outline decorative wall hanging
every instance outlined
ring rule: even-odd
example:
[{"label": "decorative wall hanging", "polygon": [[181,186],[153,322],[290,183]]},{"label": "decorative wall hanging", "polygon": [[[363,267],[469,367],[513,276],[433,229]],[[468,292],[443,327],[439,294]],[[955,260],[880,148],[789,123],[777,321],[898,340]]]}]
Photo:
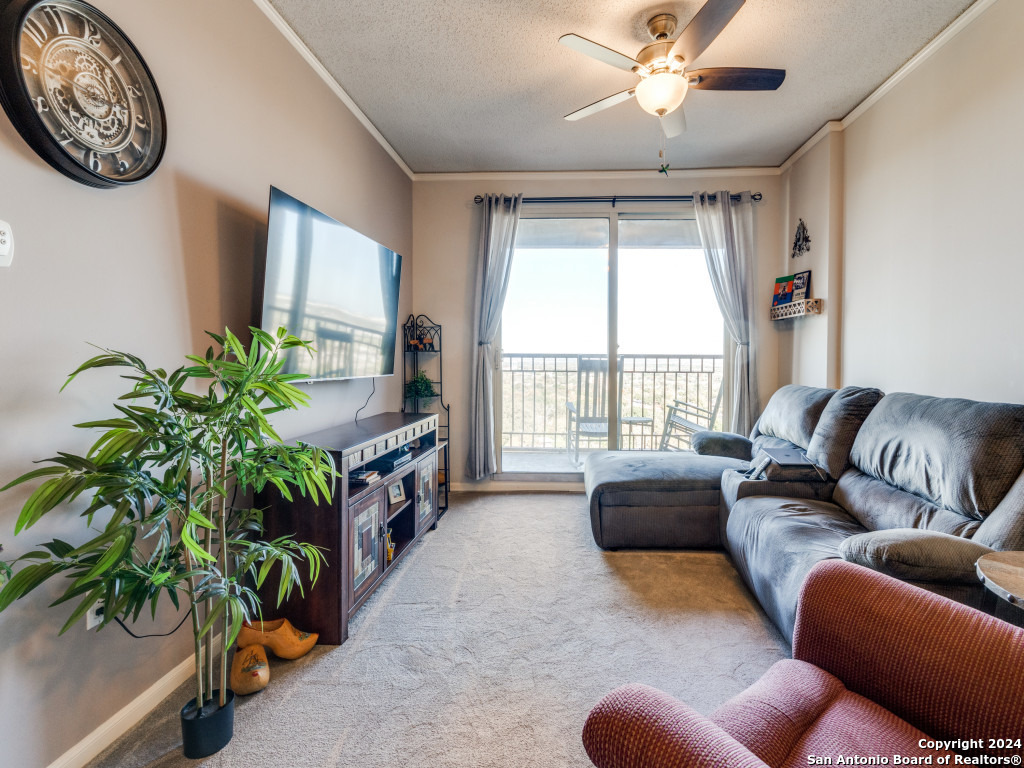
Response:
[{"label": "decorative wall hanging", "polygon": [[80,0],[63,0],[59,4],[37,0],[9,0],[0,12],[0,101],[13,124],[31,148],[55,169],[78,182],[95,187],[112,187],[138,182],[152,174],[162,159],[166,140],[166,126],[163,106],[154,79],[137,49],[119,28],[99,10]]},{"label": "decorative wall hanging", "polygon": [[795,234],[792,250],[791,258],[795,258],[809,251],[809,247],[811,242],[806,226],[803,220],[799,219]]}]

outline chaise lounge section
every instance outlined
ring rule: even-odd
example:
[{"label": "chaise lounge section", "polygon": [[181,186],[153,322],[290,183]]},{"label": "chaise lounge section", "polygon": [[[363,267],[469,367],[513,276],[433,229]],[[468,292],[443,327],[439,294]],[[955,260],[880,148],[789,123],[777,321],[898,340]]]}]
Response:
[{"label": "chaise lounge section", "polygon": [[[841,390],[792,385],[781,388],[772,397],[748,438],[726,433],[699,433],[693,437],[694,452],[652,452],[604,451],[592,453],[585,462],[584,477],[595,541],[603,548],[718,548],[724,546],[723,531],[720,521],[722,475],[744,472],[762,448],[796,448],[807,451],[811,460],[825,468],[843,466],[857,430],[866,415],[883,394],[877,390],[849,386]],[[808,492],[823,497],[830,495],[829,478],[813,477]],[[762,486],[764,492],[775,486]]]}]

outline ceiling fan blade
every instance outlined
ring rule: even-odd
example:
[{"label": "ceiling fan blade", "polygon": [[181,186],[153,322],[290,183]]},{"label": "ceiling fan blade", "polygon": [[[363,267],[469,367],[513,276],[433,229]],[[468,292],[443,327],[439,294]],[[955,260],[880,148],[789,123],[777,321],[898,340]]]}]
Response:
[{"label": "ceiling fan blade", "polygon": [[786,75],[785,70],[735,67],[723,67],[688,71],[686,75],[690,89],[711,90],[754,91],[775,90],[782,84]]},{"label": "ceiling fan blade", "polygon": [[686,131],[686,122],[683,107],[681,106],[675,110],[660,118],[661,128],[666,138],[673,138],[680,135]]},{"label": "ceiling fan blade", "polygon": [[634,95],[634,89],[629,89],[612,95],[566,115],[565,114],[564,120],[574,121],[591,115],[627,100]]},{"label": "ceiling fan blade", "polygon": [[669,52],[668,57],[681,56],[688,65],[694,62],[724,29],[743,5],[746,0],[708,0],[689,23],[676,40]]},{"label": "ceiling fan blade", "polygon": [[617,68],[632,72],[636,68],[641,66],[635,59],[594,42],[574,34],[567,34],[559,38],[558,42],[572,49]]}]

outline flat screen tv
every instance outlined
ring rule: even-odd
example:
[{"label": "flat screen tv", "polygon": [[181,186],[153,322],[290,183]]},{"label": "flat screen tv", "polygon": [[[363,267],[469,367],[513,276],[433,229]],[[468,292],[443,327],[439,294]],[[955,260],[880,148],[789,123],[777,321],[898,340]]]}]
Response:
[{"label": "flat screen tv", "polygon": [[268,229],[268,242],[259,326],[272,334],[281,326],[300,338],[312,341],[318,352],[314,357],[303,350],[290,350],[284,372],[306,374],[311,380],[320,381],[393,375],[397,335],[401,255],[271,186]]}]

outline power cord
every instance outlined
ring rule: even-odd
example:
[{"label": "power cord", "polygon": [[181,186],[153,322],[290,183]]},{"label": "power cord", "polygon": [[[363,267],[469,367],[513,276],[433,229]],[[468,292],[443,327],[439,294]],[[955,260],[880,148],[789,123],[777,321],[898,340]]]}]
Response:
[{"label": "power cord", "polygon": [[135,639],[141,639],[157,637],[166,637],[176,632],[185,622],[189,618],[191,614],[186,612],[181,621],[174,629],[169,632],[160,634],[156,634],[138,635],[132,632],[119,617],[115,617],[114,620],[122,629]]},{"label": "power cord", "polygon": [[367,398],[363,406],[356,411],[354,421],[358,425],[358,421],[359,413],[366,408],[370,400],[375,393],[375,377],[371,377],[372,390],[370,394]]}]

